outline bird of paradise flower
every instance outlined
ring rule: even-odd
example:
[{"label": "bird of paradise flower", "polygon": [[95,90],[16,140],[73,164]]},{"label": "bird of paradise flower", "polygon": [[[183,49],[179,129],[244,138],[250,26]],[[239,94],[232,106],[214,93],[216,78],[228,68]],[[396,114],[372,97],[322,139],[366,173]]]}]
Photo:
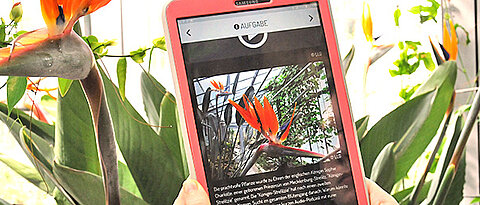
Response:
[{"label": "bird of paradise flower", "polygon": [[[104,186],[106,204],[120,204],[120,188],[118,178],[118,169],[114,134],[101,76],[91,50],[84,40],[73,31],[73,27],[80,17],[87,15],[108,4],[112,0],[40,0],[42,15],[47,27],[22,34],[12,42],[12,46],[0,49],[0,75],[14,76],[47,77],[59,77],[72,80],[80,80],[81,84],[89,102],[90,110],[93,117]],[[63,189],[59,187],[70,202],[75,203],[73,199]]]},{"label": "bird of paradise flower", "polygon": [[245,105],[245,109],[229,98],[229,103],[232,104],[246,122],[254,129],[259,131],[262,135],[268,139],[268,142],[260,145],[253,156],[248,162],[241,174],[243,177],[255,163],[262,153],[266,153],[267,155],[272,157],[287,156],[321,158],[325,157],[325,155],[310,151],[292,147],[281,145],[286,140],[293,122],[295,114],[296,104],[290,121],[280,127],[277,117],[271,105],[266,97],[263,98],[263,107],[259,101],[255,96],[254,103],[250,102],[244,94],[243,99]]},{"label": "bird of paradise flower", "polygon": [[228,94],[230,93],[226,90],[226,89],[224,85],[220,82],[214,81],[216,80],[211,80],[210,82],[214,88],[214,89],[211,90],[221,93]]}]

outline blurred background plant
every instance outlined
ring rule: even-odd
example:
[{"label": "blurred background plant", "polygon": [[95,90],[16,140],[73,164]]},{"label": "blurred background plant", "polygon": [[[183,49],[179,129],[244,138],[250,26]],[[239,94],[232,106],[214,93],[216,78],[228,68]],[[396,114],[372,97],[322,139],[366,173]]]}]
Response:
[{"label": "blurred background plant", "polygon": [[[452,7],[448,1],[429,0],[402,10],[399,5],[392,11],[390,23],[394,25],[395,32],[402,33],[403,26],[410,27],[415,24],[426,27],[435,26],[443,31],[440,40],[430,40],[437,34],[427,32],[419,33],[409,39],[408,35],[389,38],[390,46],[373,46],[370,52],[362,57],[366,63],[363,70],[363,90],[361,100],[353,100],[357,129],[366,175],[376,182],[389,192],[402,204],[459,204],[464,198],[463,188],[465,183],[465,146],[478,114],[479,93],[473,98],[474,92],[470,92],[468,98],[455,98],[456,93],[465,91],[456,91],[457,73],[464,76],[470,87],[475,83],[469,79],[477,77],[467,75],[458,49],[459,43],[469,44],[468,32],[464,42],[459,42],[456,30],[467,32],[461,25],[456,24],[451,13]],[[367,78],[372,62],[380,61],[395,44],[400,58],[390,61],[395,67],[376,64],[376,68],[388,72],[390,81],[401,80],[399,92],[390,88],[392,93],[397,93],[397,105],[387,114],[378,115],[374,112],[370,112],[372,93],[378,92],[380,82],[375,78]],[[362,28],[367,46],[383,38],[388,38],[388,34],[378,34],[377,38],[371,31],[376,29],[368,1],[363,5]],[[350,62],[355,51],[352,47],[344,62],[347,78],[350,70],[358,70],[358,64]],[[411,21],[406,24],[400,23],[404,18],[402,14],[414,15],[420,19],[417,24]],[[361,109],[365,114],[359,116],[358,102],[363,102]],[[475,196],[468,196],[465,203],[472,201]],[[389,102],[393,98],[384,98]],[[470,91],[477,89],[473,86]],[[373,121],[370,116],[375,116]],[[359,46],[353,47],[358,50]]]}]

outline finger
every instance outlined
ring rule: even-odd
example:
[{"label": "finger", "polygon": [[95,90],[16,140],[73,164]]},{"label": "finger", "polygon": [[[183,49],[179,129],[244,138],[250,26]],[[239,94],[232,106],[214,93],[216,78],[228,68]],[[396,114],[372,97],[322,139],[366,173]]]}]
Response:
[{"label": "finger", "polygon": [[366,182],[367,188],[369,194],[370,202],[371,205],[398,205],[398,202],[390,195],[374,182],[369,179],[366,178]]},{"label": "finger", "polygon": [[188,178],[183,184],[182,188],[177,198],[174,203],[174,205],[208,205],[210,204],[208,196],[201,185],[195,180],[190,178]]}]

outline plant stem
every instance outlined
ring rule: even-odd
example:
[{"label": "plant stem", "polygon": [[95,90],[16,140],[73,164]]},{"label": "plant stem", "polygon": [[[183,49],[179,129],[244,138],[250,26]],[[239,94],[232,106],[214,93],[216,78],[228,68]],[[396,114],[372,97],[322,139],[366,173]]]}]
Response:
[{"label": "plant stem", "polygon": [[115,205],[120,204],[119,184],[118,177],[118,167],[116,153],[116,148],[114,134],[109,111],[103,87],[103,82],[101,78],[96,63],[86,78],[80,81],[87,97],[92,114],[96,135],[98,151],[102,170],[103,179],[105,194],[105,203],[109,205]]},{"label": "plant stem", "polygon": [[[410,195],[410,200],[409,204],[417,204],[416,201],[418,197],[419,196],[425,182],[427,174],[429,173],[430,169],[433,164],[435,157],[441,145],[446,133],[452,113],[453,112],[448,112],[445,120],[443,128],[436,145],[430,156],[428,163],[422,176],[417,185],[415,186],[411,196]],[[451,105],[453,105],[453,101],[452,100]]]},{"label": "plant stem", "polygon": [[456,165],[456,167],[455,172],[458,168],[458,163],[461,157],[464,150],[470,134],[477,117],[480,110],[480,91],[477,91],[469,113],[468,114],[465,124],[460,135],[459,142],[455,148],[450,164],[452,164]]},{"label": "plant stem", "polygon": [[455,150],[451,159],[447,170],[440,185],[437,195],[434,200],[434,204],[443,204],[445,198],[454,179],[459,166],[459,162],[461,158],[472,129],[477,117],[480,110],[480,91],[477,91],[474,98],[472,105],[459,138]]}]

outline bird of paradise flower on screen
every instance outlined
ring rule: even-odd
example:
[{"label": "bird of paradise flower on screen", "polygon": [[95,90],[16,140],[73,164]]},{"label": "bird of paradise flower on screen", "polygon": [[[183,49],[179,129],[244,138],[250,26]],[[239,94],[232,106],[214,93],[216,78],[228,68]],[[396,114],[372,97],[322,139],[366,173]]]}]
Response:
[{"label": "bird of paradise flower on screen", "polygon": [[277,117],[271,105],[266,97],[263,98],[263,107],[259,101],[255,96],[254,101],[252,104],[244,94],[243,99],[246,108],[244,108],[229,98],[229,101],[235,108],[246,122],[253,128],[259,131],[262,135],[268,139],[268,142],[260,145],[253,156],[248,162],[241,175],[241,176],[245,176],[248,171],[254,164],[258,158],[262,153],[266,153],[267,155],[272,157],[285,156],[309,157],[316,158],[321,158],[325,157],[324,155],[314,152],[297,148],[281,145],[286,140],[293,122],[295,114],[296,104],[295,106],[290,121],[280,127]]},{"label": "bird of paradise flower on screen", "polygon": [[221,82],[218,82],[214,80],[211,80],[210,82],[214,88],[214,89],[211,90],[218,92],[222,94],[231,94]]}]

